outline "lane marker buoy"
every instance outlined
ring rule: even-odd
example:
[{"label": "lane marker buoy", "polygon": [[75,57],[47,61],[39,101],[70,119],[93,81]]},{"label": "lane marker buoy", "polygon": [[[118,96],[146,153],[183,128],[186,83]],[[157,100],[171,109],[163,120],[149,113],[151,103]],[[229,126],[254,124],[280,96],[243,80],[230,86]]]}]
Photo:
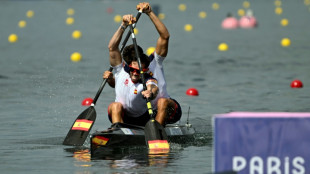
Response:
[{"label": "lane marker buoy", "polygon": [[71,54],[71,61],[75,62],[79,62],[82,58],[82,55],[80,53],[76,52],[75,52]]},{"label": "lane marker buoy", "polygon": [[10,36],[9,34],[8,40],[10,43],[14,43],[14,42],[18,41],[18,36],[15,34],[11,34]]},{"label": "lane marker buoy", "polygon": [[81,104],[84,106],[90,106],[92,104],[93,100],[92,98],[85,98],[82,102]]},{"label": "lane marker buoy", "polygon": [[79,39],[82,35],[81,31],[77,30],[74,30],[72,33],[72,37],[75,39]]},{"label": "lane marker buoy", "polygon": [[18,25],[21,29],[22,28],[26,27],[26,23],[27,25],[26,21],[22,20],[20,21],[19,21]]},{"label": "lane marker buoy", "polygon": [[303,86],[303,84],[300,80],[296,79],[292,81],[291,84],[291,88],[302,88]]},{"label": "lane marker buoy", "polygon": [[74,22],[74,18],[72,17],[68,17],[66,20],[66,24],[68,25],[72,25]]},{"label": "lane marker buoy", "polygon": [[26,15],[28,18],[32,18],[34,15],[34,11],[30,10],[29,9],[26,13]]},{"label": "lane marker buoy", "polygon": [[286,47],[290,46],[291,42],[289,38],[283,38],[281,41],[281,45],[284,47]]},{"label": "lane marker buoy", "polygon": [[221,43],[220,45],[219,43],[218,50],[221,51],[227,51],[229,48],[227,44],[225,43]]},{"label": "lane marker buoy", "polygon": [[67,15],[71,16],[74,15],[75,12],[73,8],[69,8],[68,10],[67,8]]},{"label": "lane marker buoy", "polygon": [[199,94],[198,90],[195,88],[189,88],[186,92],[187,95],[194,96],[198,96]]},{"label": "lane marker buoy", "polygon": [[188,32],[189,32],[193,30],[193,26],[191,24],[187,24],[184,26],[184,30]]},{"label": "lane marker buoy", "polygon": [[146,52],[147,55],[151,55],[155,50],[155,47],[149,47]]},{"label": "lane marker buoy", "polygon": [[178,7],[179,10],[181,11],[185,11],[187,7],[186,6],[185,4],[180,4]]}]

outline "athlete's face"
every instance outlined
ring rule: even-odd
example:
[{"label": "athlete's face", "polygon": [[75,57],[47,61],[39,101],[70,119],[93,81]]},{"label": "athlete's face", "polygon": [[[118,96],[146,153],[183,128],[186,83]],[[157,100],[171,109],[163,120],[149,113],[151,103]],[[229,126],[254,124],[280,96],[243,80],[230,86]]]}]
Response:
[{"label": "athlete's face", "polygon": [[[130,65],[129,64],[130,70],[130,77],[133,82],[136,83],[139,81],[140,77],[140,73],[139,66],[137,61],[132,61]],[[145,71],[145,64],[141,64],[143,71]]]}]

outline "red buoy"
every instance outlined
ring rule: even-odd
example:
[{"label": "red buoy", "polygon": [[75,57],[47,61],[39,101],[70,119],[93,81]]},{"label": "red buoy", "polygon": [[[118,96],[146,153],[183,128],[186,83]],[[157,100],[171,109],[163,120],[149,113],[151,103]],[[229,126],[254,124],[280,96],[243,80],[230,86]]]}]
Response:
[{"label": "red buoy", "polygon": [[112,12],[113,14],[114,9],[112,7],[108,7],[110,8],[107,8],[107,13],[111,14]]},{"label": "red buoy", "polygon": [[92,98],[86,98],[82,101],[82,105],[85,106],[90,106],[92,104],[93,100]]},{"label": "red buoy", "polygon": [[198,96],[199,94],[197,89],[193,88],[189,88],[186,92],[187,95],[194,96]]},{"label": "red buoy", "polygon": [[291,88],[302,88],[303,86],[303,84],[300,80],[296,79],[295,81],[294,79],[291,83]]}]

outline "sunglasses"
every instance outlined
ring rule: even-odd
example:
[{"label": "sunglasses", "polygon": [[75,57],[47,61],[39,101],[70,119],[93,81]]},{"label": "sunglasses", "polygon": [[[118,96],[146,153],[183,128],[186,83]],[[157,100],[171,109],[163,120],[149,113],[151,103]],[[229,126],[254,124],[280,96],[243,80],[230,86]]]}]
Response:
[{"label": "sunglasses", "polygon": [[[134,73],[135,72],[138,74],[140,74],[140,70],[137,68],[135,68],[130,65],[129,66],[129,71]],[[148,70],[148,68],[143,68],[142,70],[143,72],[147,72]]]}]

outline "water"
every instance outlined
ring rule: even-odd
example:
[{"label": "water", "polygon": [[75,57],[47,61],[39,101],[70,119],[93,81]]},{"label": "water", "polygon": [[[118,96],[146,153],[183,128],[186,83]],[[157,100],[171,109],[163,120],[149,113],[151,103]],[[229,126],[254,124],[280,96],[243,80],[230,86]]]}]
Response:
[{"label": "water", "polygon": [[[85,109],[80,102],[87,97],[94,97],[102,81],[102,73],[109,68],[107,44],[119,24],[114,22],[114,15],[136,14],[134,8],[138,1],[84,1],[0,1],[0,99],[1,141],[0,156],[0,170],[4,173],[87,173],[91,174],[100,173],[207,173],[212,171],[212,134],[211,119],[214,114],[236,111],[272,111],[309,112],[310,61],[309,36],[309,8],[301,1],[282,1],[283,15],[274,14],[275,5],[273,1],[249,1],[259,24],[259,28],[253,29],[222,30],[219,25],[229,11],[237,16],[237,10],[242,8],[242,0],[226,1],[222,0],[214,1],[180,1],[175,0],[165,1],[149,1],[158,6],[160,11],[166,15],[164,21],[171,34],[169,53],[165,65],[169,94],[180,102],[184,112],[182,123],[186,122],[188,108],[190,107],[190,121],[197,129],[199,133],[194,143],[185,145],[173,145],[170,153],[163,156],[148,156],[144,150],[129,149],[113,153],[105,159],[90,159],[87,141],[82,149],[62,145],[63,139],[77,116]],[[114,98],[114,90],[106,86],[96,104],[97,118],[92,131],[103,129],[110,125],[106,115],[107,106]],[[154,45],[158,34],[144,14],[139,20],[137,40],[145,49]],[[66,12],[69,7],[75,9],[74,25],[66,25],[65,21],[68,16]],[[297,78],[303,81],[304,87],[300,89],[290,89],[290,82]],[[76,51],[81,53],[83,57],[82,62],[72,63],[69,56]],[[198,88],[200,96],[196,97],[186,96],[185,91],[191,87]],[[17,43],[9,43],[6,37],[15,32],[20,37]],[[291,46],[286,48],[281,47],[280,42],[283,37],[291,38]],[[229,51],[219,52],[216,47],[223,42],[229,44]],[[71,34],[74,30],[80,30],[84,36],[78,40],[72,39]],[[192,32],[185,32],[183,28],[185,24],[192,24],[194,28]],[[186,12],[180,12],[177,7],[181,2],[187,5]],[[282,27],[279,21],[286,17],[290,22],[287,27]],[[27,22],[26,28],[19,28],[17,24],[21,19]],[[200,11],[207,11],[207,18],[201,19],[197,16]],[[35,13],[34,18],[27,18],[25,13],[32,9]],[[211,8],[214,2],[220,4],[220,9],[216,11]],[[111,15],[105,12],[110,6],[115,10]]]}]

